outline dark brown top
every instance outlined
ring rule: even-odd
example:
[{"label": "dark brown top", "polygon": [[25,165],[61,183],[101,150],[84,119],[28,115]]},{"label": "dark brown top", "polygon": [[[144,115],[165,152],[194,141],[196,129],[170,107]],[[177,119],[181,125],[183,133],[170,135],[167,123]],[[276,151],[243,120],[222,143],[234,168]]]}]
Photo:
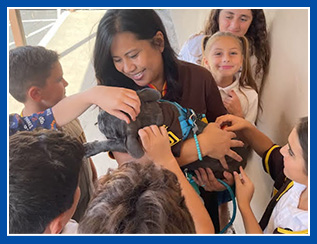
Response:
[{"label": "dark brown top", "polygon": [[[182,84],[183,92],[180,105],[185,108],[191,108],[198,114],[206,114],[206,117],[209,122],[214,122],[218,116],[226,114],[228,113],[224,106],[217,86],[210,72],[206,69],[200,66],[185,62],[180,61],[178,66],[179,78],[179,82]],[[161,103],[160,105],[162,109],[164,118],[164,124],[167,128],[174,156],[179,157],[180,153],[182,137],[182,132],[177,118],[179,113],[167,103]]]},{"label": "dark brown top", "polygon": [[180,105],[186,108],[191,108],[197,113],[202,113],[206,114],[208,122],[214,122],[218,116],[222,115],[227,114],[227,111],[223,104],[218,88],[215,81],[210,72],[206,69],[200,66],[190,63],[180,61],[178,69],[179,73],[179,82],[181,82],[183,89],[182,99],[181,100]]}]

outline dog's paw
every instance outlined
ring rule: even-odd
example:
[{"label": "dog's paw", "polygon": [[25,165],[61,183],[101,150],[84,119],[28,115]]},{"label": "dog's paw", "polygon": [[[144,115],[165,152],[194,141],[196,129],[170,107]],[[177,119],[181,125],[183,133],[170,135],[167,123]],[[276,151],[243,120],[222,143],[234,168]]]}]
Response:
[{"label": "dog's paw", "polygon": [[95,142],[90,142],[92,143],[87,143],[83,144],[85,153],[85,156],[86,158],[96,155],[98,152],[97,153],[94,144],[95,146]]}]

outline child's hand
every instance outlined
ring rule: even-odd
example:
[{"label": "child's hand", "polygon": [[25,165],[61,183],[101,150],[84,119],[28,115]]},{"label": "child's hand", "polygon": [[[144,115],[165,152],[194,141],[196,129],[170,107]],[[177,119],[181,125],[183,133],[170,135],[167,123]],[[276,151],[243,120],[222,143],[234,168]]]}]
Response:
[{"label": "child's hand", "polygon": [[171,149],[169,141],[168,134],[166,130],[163,126],[159,127],[156,125],[150,125],[152,126],[144,127],[145,128],[139,130],[138,133],[140,137],[143,147],[146,153],[148,158],[152,161],[161,165],[167,168],[169,168],[169,164],[171,160],[176,161],[171,151]]},{"label": "child's hand", "polygon": [[230,125],[225,127],[224,130],[229,131],[239,131],[248,128],[251,124],[251,123],[244,119],[240,117],[228,114],[219,117],[216,119],[216,123],[220,126],[224,125],[222,124],[226,124],[230,123]]},{"label": "child's hand", "polygon": [[237,172],[234,172],[234,176],[236,187],[236,196],[240,210],[250,206],[250,204],[254,191],[254,186],[252,182],[248,177],[241,166],[240,165],[241,179]]},{"label": "child's hand", "polygon": [[229,113],[240,117],[244,118],[244,117],[240,101],[239,97],[236,94],[232,89],[228,94],[229,96],[223,100],[223,103]]},{"label": "child's hand", "polygon": [[[224,185],[217,181],[211,169],[209,168],[204,169],[202,168],[197,169],[199,170],[195,170],[196,177],[193,177],[193,179],[198,185],[203,187],[206,191],[211,191],[209,192],[216,191],[222,191],[226,189],[226,187]],[[224,174],[223,174],[225,178],[223,181],[227,183],[229,185],[233,185],[234,181],[232,174],[231,174],[228,172],[224,171]]]},{"label": "child's hand", "polygon": [[107,112],[112,115],[120,119],[125,121],[126,123],[130,123],[130,118],[125,114],[128,114],[131,118],[134,121],[139,113],[141,104],[139,97],[136,92],[130,89],[123,88],[117,87],[101,86],[97,86],[96,92],[93,94],[95,102],[94,103]]}]

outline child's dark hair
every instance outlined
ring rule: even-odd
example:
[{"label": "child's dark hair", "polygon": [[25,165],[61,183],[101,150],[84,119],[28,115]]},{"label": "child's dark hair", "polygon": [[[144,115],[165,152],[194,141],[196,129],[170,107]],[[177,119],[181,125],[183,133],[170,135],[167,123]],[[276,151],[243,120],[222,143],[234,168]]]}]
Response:
[{"label": "child's dark hair", "polygon": [[169,100],[176,101],[180,99],[182,90],[178,81],[177,83],[178,76],[176,55],[171,46],[167,37],[165,28],[161,20],[154,10],[148,9],[112,9],[107,11],[101,20],[98,27],[94,51],[94,65],[96,77],[99,81],[99,84],[111,86],[116,86],[128,88],[136,90],[140,88],[134,83],[134,81],[118,71],[115,68],[111,54],[111,46],[114,37],[117,33],[128,32],[135,34],[136,38],[140,40],[149,40],[153,46],[157,44],[153,43],[153,38],[159,30],[161,31],[164,37],[164,50],[162,54],[164,66],[164,71],[168,89],[167,93],[164,98]]},{"label": "child's dark hair", "polygon": [[55,51],[49,50],[43,47],[39,46],[23,46],[10,50],[9,55],[9,91],[12,96],[18,101],[24,103],[26,100],[26,96],[28,89],[32,86],[44,87],[46,84],[46,79],[50,76],[50,72],[53,64],[58,61],[59,57]]},{"label": "child's dark hair", "polygon": [[175,174],[152,163],[142,164],[132,162],[121,165],[118,169],[111,172],[101,178],[97,189],[82,220],[79,225],[79,233],[104,234],[134,234],[139,233],[148,234],[195,233],[195,229],[192,217],[185,203],[185,200],[181,193],[181,189]]},{"label": "child's dark hair", "polygon": [[306,174],[308,174],[308,135],[308,116],[301,118],[299,123],[297,124],[296,129],[298,136],[300,145],[302,149],[303,159],[304,157],[305,162],[305,166]]},{"label": "child's dark hair", "polygon": [[19,132],[9,138],[9,231],[11,234],[34,233],[43,233],[50,222],[65,211],[72,207],[74,199],[74,194],[78,185],[78,178],[84,154],[84,150],[83,145],[74,138],[68,136],[61,132],[50,130],[39,130],[30,132],[30,131]]}]

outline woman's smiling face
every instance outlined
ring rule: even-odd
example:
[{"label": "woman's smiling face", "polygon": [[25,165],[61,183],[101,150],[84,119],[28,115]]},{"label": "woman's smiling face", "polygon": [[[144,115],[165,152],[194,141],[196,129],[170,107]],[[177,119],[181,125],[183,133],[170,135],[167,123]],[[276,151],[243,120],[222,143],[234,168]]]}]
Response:
[{"label": "woman's smiling face", "polygon": [[138,40],[134,34],[130,32],[122,32],[116,34],[113,39],[111,47],[111,53],[114,64],[117,70],[134,81],[138,85],[143,87],[150,83],[155,84],[160,83],[164,84],[164,70],[162,53],[164,49],[164,42],[164,38],[159,31],[153,39],[160,41],[163,45],[158,46],[153,44],[151,40]]}]

